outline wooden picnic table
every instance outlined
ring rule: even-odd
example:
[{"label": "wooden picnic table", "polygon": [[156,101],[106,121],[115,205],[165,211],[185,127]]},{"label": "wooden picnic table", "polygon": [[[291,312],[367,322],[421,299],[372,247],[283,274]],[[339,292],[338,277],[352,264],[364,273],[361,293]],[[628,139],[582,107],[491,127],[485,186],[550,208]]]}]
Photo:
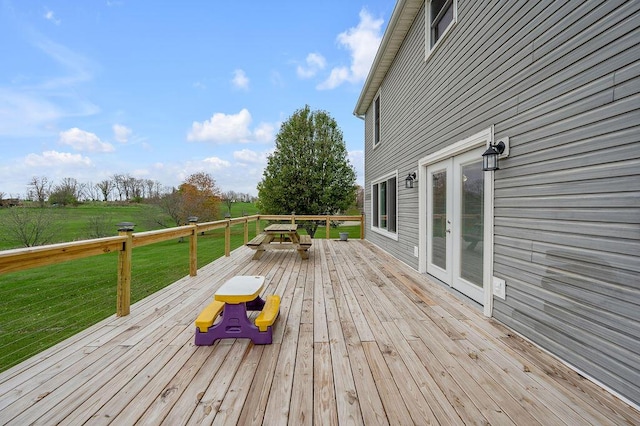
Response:
[{"label": "wooden picnic table", "polygon": [[275,237],[271,241],[272,242],[276,241],[276,236],[280,235],[277,243],[281,244],[289,242],[295,244],[300,242],[300,237],[297,231],[298,225],[296,224],[273,224],[266,227],[264,231],[267,235],[271,235]]},{"label": "wooden picnic table", "polygon": [[253,256],[254,261],[260,258],[266,249],[290,249],[297,250],[302,259],[308,259],[308,249],[312,246],[311,238],[307,235],[301,235],[297,232],[298,224],[273,224],[266,227],[263,232],[246,244],[257,252]]}]

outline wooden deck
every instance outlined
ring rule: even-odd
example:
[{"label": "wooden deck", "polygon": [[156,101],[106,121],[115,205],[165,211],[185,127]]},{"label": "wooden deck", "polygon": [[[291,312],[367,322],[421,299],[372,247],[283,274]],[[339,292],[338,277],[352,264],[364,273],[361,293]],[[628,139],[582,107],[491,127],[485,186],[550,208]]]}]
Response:
[{"label": "wooden deck", "polygon": [[[460,424],[529,425],[640,424],[640,413],[493,321],[482,316],[481,311],[366,242],[314,240],[309,260],[301,260],[295,251],[269,251],[258,261],[251,260],[253,251],[245,247],[199,270],[197,277],[187,277],[133,306],[128,317],[108,319],[0,375],[0,424],[29,424],[201,424],[371,424]],[[233,275],[265,275],[267,280],[266,294],[282,295],[281,313],[274,326],[274,344],[256,347],[245,339],[219,341],[209,347],[194,347],[194,320],[202,308],[209,303],[216,288]]]}]

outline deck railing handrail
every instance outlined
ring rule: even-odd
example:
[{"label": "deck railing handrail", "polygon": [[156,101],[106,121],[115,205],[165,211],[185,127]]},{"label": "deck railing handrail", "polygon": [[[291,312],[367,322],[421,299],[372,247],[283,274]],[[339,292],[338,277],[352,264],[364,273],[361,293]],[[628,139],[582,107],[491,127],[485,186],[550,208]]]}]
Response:
[{"label": "deck railing handrail", "polygon": [[326,239],[330,238],[331,221],[360,221],[360,239],[364,238],[364,215],[265,215],[257,214],[209,222],[198,223],[194,222],[187,225],[164,229],[134,233],[132,229],[120,230],[117,236],[23,248],[0,251],[0,274],[15,272],[112,252],[118,252],[117,311],[118,316],[128,315],[130,310],[131,256],[133,248],[139,247],[178,238],[190,237],[189,252],[190,276],[197,276],[197,235],[206,231],[225,228],[225,256],[230,256],[231,248],[231,226],[244,224],[244,245],[248,242],[248,226],[250,222],[256,222],[256,234],[260,233],[260,221],[290,221],[294,223],[301,221],[324,221],[326,225]]}]

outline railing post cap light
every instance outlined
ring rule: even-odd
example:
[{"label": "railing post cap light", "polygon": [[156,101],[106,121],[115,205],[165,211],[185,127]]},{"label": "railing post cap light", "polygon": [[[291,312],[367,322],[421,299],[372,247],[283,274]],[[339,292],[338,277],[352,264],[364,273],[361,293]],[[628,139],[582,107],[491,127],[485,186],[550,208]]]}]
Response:
[{"label": "railing post cap light", "polygon": [[119,232],[126,232],[133,231],[135,224],[132,222],[121,222],[116,225],[118,229]]},{"label": "railing post cap light", "polygon": [[409,189],[414,187],[414,181],[416,180],[417,176],[416,172],[412,172],[408,174],[408,175],[405,179],[405,186],[408,190]]}]

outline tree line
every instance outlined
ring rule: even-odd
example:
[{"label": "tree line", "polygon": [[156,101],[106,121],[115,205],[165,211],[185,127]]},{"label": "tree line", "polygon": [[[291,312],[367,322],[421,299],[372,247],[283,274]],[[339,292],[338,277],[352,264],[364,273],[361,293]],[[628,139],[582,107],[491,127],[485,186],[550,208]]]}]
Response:
[{"label": "tree line", "polygon": [[[0,207],[3,206],[2,199],[8,207],[10,202],[15,205],[20,201],[30,201],[41,207],[48,205],[76,205],[82,202],[91,201],[150,202],[155,201],[178,190],[179,188],[165,186],[156,180],[136,178],[128,174],[114,174],[109,178],[96,183],[91,182],[83,183],[74,178],[68,177],[62,179],[57,183],[46,176],[34,176],[27,183],[27,189],[25,195],[21,198],[17,196],[7,197],[7,193],[0,191]],[[215,191],[219,198],[224,201],[229,200],[233,202],[256,202],[256,197],[249,194],[234,191],[220,192],[216,186]],[[183,184],[188,182],[199,172],[187,178]]]},{"label": "tree line", "polygon": [[[56,184],[45,176],[33,177],[28,183],[26,200],[33,208],[28,208],[15,199],[9,199],[6,205],[10,210],[3,218],[0,228],[2,239],[9,240],[26,247],[52,243],[55,239],[57,226],[55,222],[57,216],[45,207],[60,206],[74,206],[86,201],[99,201],[111,203],[132,202],[153,205],[159,208],[148,211],[158,213],[147,217],[148,226],[153,228],[179,226],[188,223],[191,217],[201,222],[218,220],[223,202],[229,210],[233,202],[256,202],[255,197],[248,194],[233,191],[223,192],[218,188],[214,179],[209,173],[199,172],[191,175],[177,187],[164,187],[157,181],[135,178],[129,175],[118,174],[96,184],[83,184],[72,178],[65,178]],[[88,236],[92,238],[107,236],[112,230],[102,218],[95,217],[88,226]],[[4,194],[0,192],[0,200],[4,199]]]}]

